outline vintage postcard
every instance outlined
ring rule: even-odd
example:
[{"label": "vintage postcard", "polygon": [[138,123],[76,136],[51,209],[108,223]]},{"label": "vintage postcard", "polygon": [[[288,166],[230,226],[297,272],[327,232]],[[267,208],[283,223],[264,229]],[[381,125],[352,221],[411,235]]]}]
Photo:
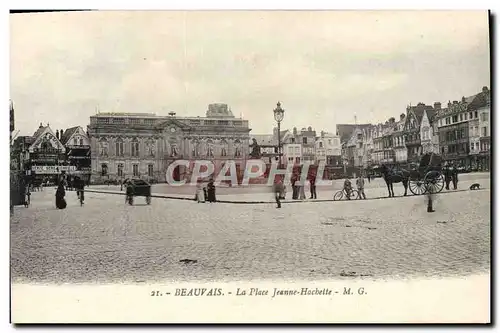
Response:
[{"label": "vintage postcard", "polygon": [[489,11],[277,11],[89,11],[10,14],[10,234],[11,321],[17,323],[490,323],[491,221],[491,105]]}]

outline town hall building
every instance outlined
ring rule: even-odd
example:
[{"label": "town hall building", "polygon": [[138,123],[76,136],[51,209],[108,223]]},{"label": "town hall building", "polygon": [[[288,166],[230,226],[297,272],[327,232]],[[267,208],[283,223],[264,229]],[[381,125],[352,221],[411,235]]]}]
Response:
[{"label": "town hall building", "polygon": [[128,178],[142,178],[151,182],[166,182],[166,170],[170,164],[177,160],[190,160],[190,167],[180,166],[174,169],[173,176],[175,180],[187,179],[190,175],[195,161],[200,159],[214,161],[216,174],[220,171],[226,161],[231,160],[236,161],[236,171],[241,175],[244,171],[246,161],[249,155],[250,128],[247,120],[235,117],[227,104],[210,104],[206,113],[206,117],[178,117],[174,112],[170,112],[168,117],[145,113],[100,113],[90,117],[90,123],[88,130],[91,148],[92,183],[102,183],[108,181],[121,181]]}]

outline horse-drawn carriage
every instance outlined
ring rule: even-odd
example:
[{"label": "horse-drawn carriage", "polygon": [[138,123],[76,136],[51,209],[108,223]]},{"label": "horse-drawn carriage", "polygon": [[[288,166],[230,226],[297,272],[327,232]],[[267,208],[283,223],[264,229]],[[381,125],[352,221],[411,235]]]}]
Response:
[{"label": "horse-drawn carriage", "polygon": [[146,202],[149,206],[151,203],[151,185],[145,181],[141,179],[127,179],[124,183],[126,186],[126,199],[129,204],[133,206],[134,199],[132,199],[136,196],[141,196],[146,198]]},{"label": "horse-drawn carriage", "polygon": [[445,183],[445,178],[442,169],[442,160],[441,156],[433,153],[426,153],[421,158],[418,166],[410,169],[409,180],[409,188],[412,193],[416,195],[421,195],[428,192],[433,193],[438,193],[442,191]]}]

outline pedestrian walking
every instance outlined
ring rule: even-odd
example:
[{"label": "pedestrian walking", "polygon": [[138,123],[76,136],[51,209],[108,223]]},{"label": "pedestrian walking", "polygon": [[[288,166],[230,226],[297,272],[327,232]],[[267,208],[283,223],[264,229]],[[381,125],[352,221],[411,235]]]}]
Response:
[{"label": "pedestrian walking", "polygon": [[208,202],[212,203],[216,202],[216,188],[213,179],[210,179],[210,180],[207,185],[207,196]]},{"label": "pedestrian walking", "polygon": [[277,207],[275,208],[281,208],[281,198],[283,194],[284,190],[284,186],[282,181],[281,178],[278,178],[275,182],[273,186],[273,190]]},{"label": "pedestrian walking", "polygon": [[80,204],[83,205],[84,203],[84,187],[85,185],[84,180],[78,177],[74,177],[76,178],[73,178],[73,185],[77,193],[77,197],[80,201]]},{"label": "pedestrian walking", "polygon": [[311,195],[310,199],[317,199],[316,186],[316,177],[315,175],[311,175],[309,180],[310,184],[310,191]]},{"label": "pedestrian walking", "polygon": [[358,198],[366,199],[366,196],[364,192],[364,186],[365,182],[363,177],[361,173],[360,175],[357,179],[356,182],[358,193]]},{"label": "pedestrian walking", "polygon": [[65,209],[67,205],[67,204],[64,198],[65,196],[65,189],[64,182],[62,181],[60,181],[55,195],[56,199],[56,207],[59,209]]}]

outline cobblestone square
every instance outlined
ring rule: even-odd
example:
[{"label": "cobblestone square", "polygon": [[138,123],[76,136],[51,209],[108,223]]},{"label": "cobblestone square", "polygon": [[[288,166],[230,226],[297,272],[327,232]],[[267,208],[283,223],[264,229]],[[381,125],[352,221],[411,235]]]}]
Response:
[{"label": "cobblestone square", "polygon": [[[436,196],[436,213],[427,214],[424,196],[347,202],[308,202],[284,205],[282,209],[275,209],[275,204],[198,204],[193,201],[185,201],[154,198],[150,207],[138,197],[134,206],[124,204],[124,196],[98,193],[87,193],[85,205],[80,207],[74,192],[67,191],[68,209],[56,210],[53,203],[54,189],[48,188],[41,192],[33,193],[33,205],[28,208],[17,207],[11,220],[11,268],[13,282],[102,283],[127,282],[217,280],[225,281],[279,279],[296,280],[409,277],[413,276],[462,275],[490,271],[490,190],[454,192]],[[182,263],[182,259],[196,260],[196,263]]]}]

